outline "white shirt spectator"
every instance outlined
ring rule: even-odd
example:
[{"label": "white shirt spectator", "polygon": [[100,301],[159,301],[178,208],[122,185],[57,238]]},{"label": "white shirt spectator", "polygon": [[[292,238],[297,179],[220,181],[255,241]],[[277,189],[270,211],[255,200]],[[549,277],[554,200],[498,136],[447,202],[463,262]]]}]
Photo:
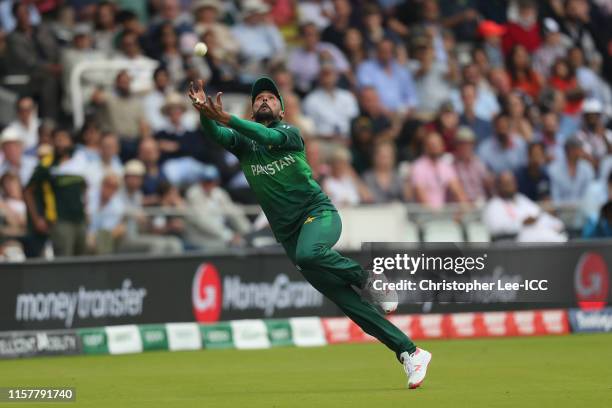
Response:
[{"label": "white shirt spectator", "polygon": [[[551,233],[561,233],[564,228],[563,223],[556,218],[541,210],[539,206],[524,195],[518,193],[511,199],[504,199],[500,197],[493,197],[486,205],[483,212],[483,221],[492,236],[507,235],[517,235],[526,230],[522,238],[528,237],[532,239],[539,237],[548,237],[554,235]],[[529,226],[524,225],[525,220],[532,217],[537,220]]]},{"label": "white shirt spectator", "polygon": [[22,141],[24,150],[25,151],[36,146],[38,143],[38,131],[40,124],[40,122],[36,115],[32,114],[31,118],[27,124],[25,124],[21,121],[16,119],[7,126],[4,130],[4,132],[13,132],[19,135]]},{"label": "white shirt spectator", "polygon": [[328,177],[323,181],[323,188],[333,203],[338,206],[351,206],[359,204],[360,200],[360,197],[357,186],[353,178],[349,175],[340,178]]},{"label": "white shirt spectator", "polygon": [[303,105],[305,115],[311,118],[316,124],[316,131],[320,137],[340,135],[348,138],[350,131],[350,126],[352,119],[358,115],[359,111],[358,105],[355,96],[350,92],[344,89],[336,88],[331,93],[321,88],[318,88],[306,96]]}]

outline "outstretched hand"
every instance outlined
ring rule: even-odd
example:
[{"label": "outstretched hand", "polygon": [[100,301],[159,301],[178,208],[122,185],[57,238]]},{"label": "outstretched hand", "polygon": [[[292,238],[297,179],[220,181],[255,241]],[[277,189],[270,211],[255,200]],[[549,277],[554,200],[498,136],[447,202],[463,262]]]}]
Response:
[{"label": "outstretched hand", "polygon": [[229,123],[231,115],[223,111],[223,106],[221,97],[223,92],[218,92],[214,102],[211,97],[206,95],[204,91],[203,80],[198,80],[196,85],[191,81],[188,95],[191,100],[194,107],[203,115],[209,119],[213,120],[226,125]]}]

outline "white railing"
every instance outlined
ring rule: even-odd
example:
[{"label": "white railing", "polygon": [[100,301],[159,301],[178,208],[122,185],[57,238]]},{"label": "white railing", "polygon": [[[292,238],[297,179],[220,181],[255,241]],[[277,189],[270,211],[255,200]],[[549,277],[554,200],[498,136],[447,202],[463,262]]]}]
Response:
[{"label": "white railing", "polygon": [[[156,61],[146,62],[132,62],[124,60],[109,60],[107,61],[84,61],[77,64],[73,69],[70,76],[70,81],[69,88],[71,99],[71,104],[73,112],[73,123],[75,128],[79,128],[83,125],[85,116],[85,107],[88,101],[85,101],[82,84],[81,85],[82,78],[86,73],[98,71],[117,72],[121,70],[129,70],[130,72],[141,71],[147,71],[152,79],[155,68],[159,65]],[[107,83],[101,83],[97,85],[104,86],[110,85]]]}]

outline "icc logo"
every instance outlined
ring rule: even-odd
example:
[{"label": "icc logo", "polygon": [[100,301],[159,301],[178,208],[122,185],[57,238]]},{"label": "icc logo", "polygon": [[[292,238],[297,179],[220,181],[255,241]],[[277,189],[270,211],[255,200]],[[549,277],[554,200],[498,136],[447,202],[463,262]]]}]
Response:
[{"label": "icc logo", "polygon": [[595,310],[603,308],[607,303],[609,287],[609,278],[608,269],[605,261],[602,256],[594,252],[586,252],[580,258],[575,269],[574,282],[575,290],[578,303],[581,309]]},{"label": "icc logo", "polygon": [[219,275],[213,264],[205,263],[198,267],[193,279],[192,288],[192,303],[194,316],[197,322],[213,322],[218,321],[221,313],[221,306],[222,298],[221,285]]}]

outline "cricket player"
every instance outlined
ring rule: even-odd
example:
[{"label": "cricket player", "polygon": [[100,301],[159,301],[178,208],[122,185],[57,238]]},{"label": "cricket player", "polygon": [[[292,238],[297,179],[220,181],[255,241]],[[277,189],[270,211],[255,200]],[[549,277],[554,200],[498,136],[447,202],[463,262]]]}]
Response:
[{"label": "cricket player", "polygon": [[[283,122],[284,110],[283,100],[275,83],[269,77],[262,77],[253,84],[251,95],[253,121],[244,120],[224,111],[221,97],[222,93],[218,93],[215,100],[205,94],[202,80],[190,85],[188,95],[200,115],[204,135],[213,140],[235,155],[269,222],[276,239],[281,243],[292,262],[310,284],[332,301],[352,320],[366,332],[376,338],[396,353],[408,376],[408,387],[412,389],[419,387],[425,377],[432,354],[418,347],[400,330],[385,318],[375,306],[380,306],[388,310],[394,310],[397,304],[390,308],[386,294],[373,289],[373,276],[354,260],[343,256],[332,248],[341,235],[341,222],[338,212],[320,186],[312,177],[312,171],[306,159],[303,140],[298,129]],[[372,302],[367,302],[354,288],[368,294]]]}]

